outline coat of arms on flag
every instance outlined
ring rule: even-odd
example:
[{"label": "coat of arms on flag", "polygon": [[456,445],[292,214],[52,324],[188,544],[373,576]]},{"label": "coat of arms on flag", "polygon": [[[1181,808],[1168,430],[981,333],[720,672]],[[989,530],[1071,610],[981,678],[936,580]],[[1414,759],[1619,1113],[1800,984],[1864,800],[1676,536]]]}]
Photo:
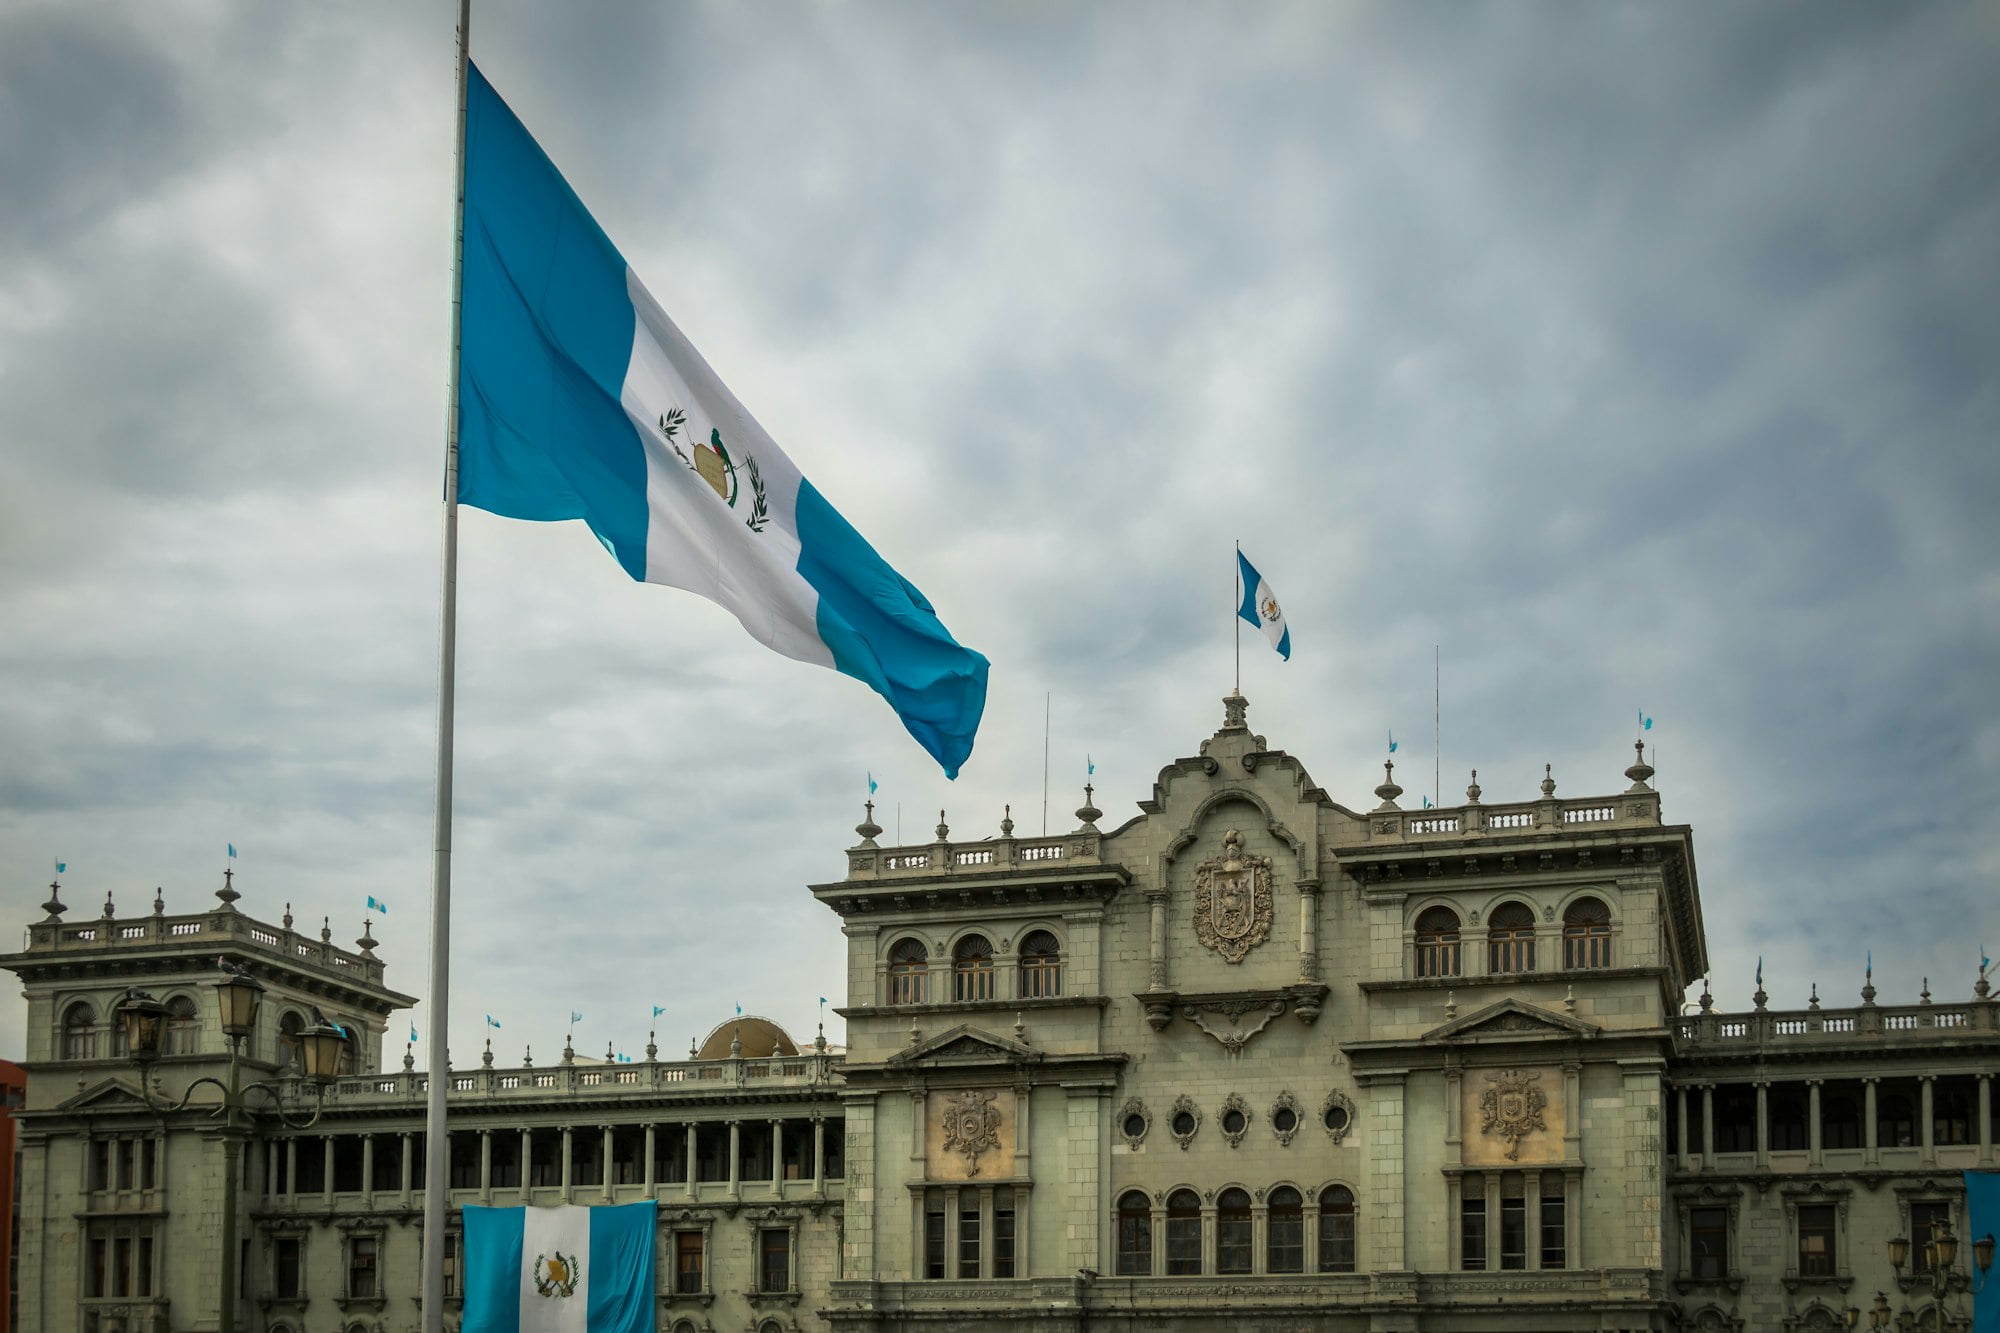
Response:
[{"label": "coat of arms on flag", "polygon": [[581,1269],[574,1254],[565,1257],[559,1250],[552,1255],[537,1255],[533,1278],[538,1293],[544,1298],[567,1298],[574,1295],[581,1275]]}]

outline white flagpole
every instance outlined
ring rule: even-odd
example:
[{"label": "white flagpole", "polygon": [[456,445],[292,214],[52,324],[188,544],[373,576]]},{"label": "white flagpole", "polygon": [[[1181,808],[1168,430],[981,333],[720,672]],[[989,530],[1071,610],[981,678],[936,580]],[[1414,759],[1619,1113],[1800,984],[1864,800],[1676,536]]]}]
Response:
[{"label": "white flagpole", "polygon": [[1240,695],[1240,627],[1242,622],[1240,611],[1243,595],[1240,555],[1240,539],[1235,544],[1235,551],[1239,558],[1236,562],[1232,562],[1232,587],[1235,597],[1231,607],[1231,617],[1234,631],[1235,676],[1232,693]]},{"label": "white flagpole", "polygon": [[449,932],[453,772],[457,540],[458,434],[465,196],[470,0],[459,0],[457,61],[456,190],[453,251],[450,366],[444,478],[444,525],[435,806],[428,1071],[426,1131],[426,1170],[420,1311],[424,1333],[443,1333],[448,1164],[447,1091]]}]

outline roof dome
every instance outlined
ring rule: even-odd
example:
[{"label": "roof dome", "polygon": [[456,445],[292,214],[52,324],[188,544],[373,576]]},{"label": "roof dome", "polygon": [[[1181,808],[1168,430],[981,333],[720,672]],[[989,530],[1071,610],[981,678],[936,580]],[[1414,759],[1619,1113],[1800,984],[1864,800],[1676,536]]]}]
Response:
[{"label": "roof dome", "polygon": [[701,1044],[695,1058],[705,1060],[730,1058],[732,1041],[740,1038],[742,1058],[765,1058],[773,1055],[794,1056],[800,1054],[797,1045],[781,1027],[762,1017],[744,1015],[729,1019],[718,1025]]}]

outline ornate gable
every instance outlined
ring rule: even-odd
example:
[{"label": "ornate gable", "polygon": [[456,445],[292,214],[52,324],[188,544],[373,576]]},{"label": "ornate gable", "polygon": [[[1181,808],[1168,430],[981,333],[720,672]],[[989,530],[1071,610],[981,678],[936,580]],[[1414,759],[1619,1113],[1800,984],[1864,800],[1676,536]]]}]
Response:
[{"label": "ornate gable", "polygon": [[886,1063],[892,1067],[906,1068],[914,1066],[947,1067],[1000,1064],[1015,1064],[1039,1061],[1043,1055],[1024,1044],[967,1025],[961,1024],[891,1057]]},{"label": "ornate gable", "polygon": [[126,1078],[114,1076],[92,1085],[60,1103],[53,1110],[70,1114],[93,1114],[139,1112],[153,1111],[135,1084]]},{"label": "ornate gable", "polygon": [[1423,1043],[1516,1042],[1558,1039],[1594,1038],[1602,1034],[1601,1027],[1509,997],[1467,1016],[1450,1021],[1424,1034],[1419,1040]]}]

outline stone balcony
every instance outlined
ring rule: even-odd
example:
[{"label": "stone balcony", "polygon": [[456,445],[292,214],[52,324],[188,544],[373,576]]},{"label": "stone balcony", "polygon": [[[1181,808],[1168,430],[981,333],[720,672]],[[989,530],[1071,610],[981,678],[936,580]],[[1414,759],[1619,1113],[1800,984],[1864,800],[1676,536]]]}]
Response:
[{"label": "stone balcony", "polygon": [[1899,1044],[1932,1049],[1961,1040],[1979,1044],[2000,1043],[2000,1004],[1984,994],[1966,1003],[1883,1006],[1867,1003],[1853,1008],[1786,1010],[1757,1009],[1732,1013],[1708,1012],[1674,1019],[1673,1036],[1678,1054],[1687,1059],[1769,1056]]},{"label": "stone balcony", "polygon": [[68,961],[112,964],[169,948],[177,953],[224,954],[233,952],[262,953],[295,966],[308,965],[352,977],[355,982],[380,987],[383,983],[383,962],[370,951],[355,952],[332,945],[329,929],[312,936],[258,922],[241,912],[226,908],[197,914],[169,915],[162,912],[131,918],[104,917],[72,923],[54,917],[29,925],[27,949],[11,958],[11,963],[58,964]]},{"label": "stone balcony", "polygon": [[[662,1096],[685,1096],[688,1100],[745,1102],[771,1098],[795,1100],[805,1096],[836,1094],[842,1057],[810,1051],[796,1056],[618,1063],[558,1064],[546,1067],[482,1068],[449,1072],[448,1101],[462,1113],[529,1103],[570,1103],[610,1114],[623,1102],[657,1105]],[[327,1115],[378,1113],[422,1106],[427,1098],[429,1073],[408,1068],[398,1073],[342,1076],[327,1091],[324,1110]]]}]

